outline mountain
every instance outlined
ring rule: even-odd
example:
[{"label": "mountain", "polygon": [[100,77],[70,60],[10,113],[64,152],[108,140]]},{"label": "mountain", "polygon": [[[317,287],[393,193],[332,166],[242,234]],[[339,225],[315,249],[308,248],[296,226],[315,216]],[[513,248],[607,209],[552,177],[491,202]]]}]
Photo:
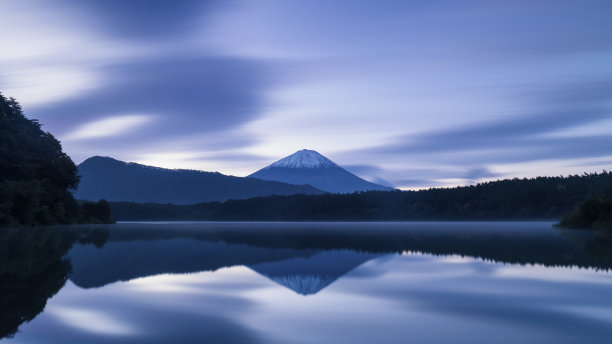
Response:
[{"label": "mountain", "polygon": [[280,260],[265,262],[254,265],[248,265],[249,268],[277,283],[302,295],[311,295],[317,293],[348,273],[369,260],[382,256],[378,254],[345,250],[331,250],[321,252],[311,256],[297,257]]},{"label": "mountain", "polygon": [[437,188],[415,191],[376,191],[348,194],[338,194],[277,196],[193,205],[136,204],[110,203],[112,214],[118,220],[141,221],[197,220],[202,221],[389,221],[496,221],[557,220],[578,208],[578,219],[588,226],[592,222],[606,223],[605,201],[590,204],[583,210],[579,210],[579,205],[589,199],[612,198],[612,170],[603,172],[561,177],[514,178],[452,188]]},{"label": "mountain", "polygon": [[357,191],[378,190],[389,191],[394,189],[369,182],[349,172],[314,150],[309,150],[303,149],[272,164],[248,176],[248,177],[266,180],[277,181],[299,185],[309,184],[321,190],[333,193],[351,193]]},{"label": "mountain", "polygon": [[148,166],[135,163],[127,163],[107,157],[96,156],[86,160],[77,166],[81,179],[79,186],[74,195],[77,199],[86,200],[97,200],[103,198],[109,201],[151,202],[163,203],[186,204],[215,201],[224,201],[230,199],[242,199],[261,196],[276,195],[307,194],[320,194],[324,192],[309,185],[293,185],[280,182],[237,177],[224,175],[216,172],[207,172],[192,170],[174,170]]}]

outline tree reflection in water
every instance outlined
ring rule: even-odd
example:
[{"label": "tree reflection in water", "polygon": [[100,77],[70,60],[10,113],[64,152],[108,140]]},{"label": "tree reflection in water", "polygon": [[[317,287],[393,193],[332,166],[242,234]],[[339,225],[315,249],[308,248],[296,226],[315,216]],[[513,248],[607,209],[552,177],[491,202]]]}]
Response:
[{"label": "tree reflection in water", "polygon": [[43,311],[48,299],[57,293],[64,285],[71,271],[71,262],[65,256],[75,242],[86,243],[92,243],[99,247],[103,246],[108,236],[108,229],[101,227],[82,227],[71,229],[60,227],[51,228],[13,228],[0,230],[0,338],[11,337],[15,334],[22,323],[30,321]]},{"label": "tree reflection in water", "polygon": [[82,288],[100,287],[110,283],[166,273],[184,273],[216,270],[220,268],[243,265],[296,292],[305,295],[315,294],[365,261],[387,254],[411,252],[442,256],[456,255],[509,264],[575,267],[608,270],[612,265],[612,237],[594,232],[553,229],[544,224],[496,223],[381,223],[253,224],[122,224],[114,226],[76,226],[41,228],[14,228],[0,231],[0,338],[14,336],[21,324],[33,320],[45,307],[48,299],[57,293],[69,279]]}]

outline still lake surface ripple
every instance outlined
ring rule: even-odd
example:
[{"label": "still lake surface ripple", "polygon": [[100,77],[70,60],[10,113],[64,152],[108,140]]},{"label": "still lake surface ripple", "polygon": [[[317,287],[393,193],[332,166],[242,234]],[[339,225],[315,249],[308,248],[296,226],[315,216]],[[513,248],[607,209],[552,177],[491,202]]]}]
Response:
[{"label": "still lake surface ripple", "polygon": [[553,229],[550,222],[265,223],[181,223],[122,223],[116,225],[10,229],[0,231],[0,342],[12,343],[431,343],[611,343],[612,334],[612,239],[592,232]]}]

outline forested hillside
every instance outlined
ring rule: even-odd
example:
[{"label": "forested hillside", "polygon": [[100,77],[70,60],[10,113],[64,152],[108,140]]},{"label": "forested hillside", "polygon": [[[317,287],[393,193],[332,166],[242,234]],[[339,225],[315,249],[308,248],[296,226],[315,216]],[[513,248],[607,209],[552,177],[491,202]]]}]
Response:
[{"label": "forested hillside", "polygon": [[78,204],[69,191],[76,188],[79,182],[76,166],[67,154],[63,152],[60,143],[50,133],[43,131],[37,120],[26,118],[19,103],[13,98],[6,98],[0,93],[0,225],[40,225],[85,222],[89,223],[110,222],[110,214],[106,202]]},{"label": "forested hillside", "polygon": [[598,198],[591,198],[578,206],[575,211],[565,216],[557,226],[565,228],[590,229],[601,230],[606,231],[608,235],[612,232],[612,199],[603,196]]},{"label": "forested hillside", "polygon": [[591,197],[612,196],[612,172],[604,172],[562,177],[541,177],[530,179],[508,179],[455,188],[441,188],[418,191],[375,191],[347,194],[302,195],[261,197],[244,200],[230,200],[222,203],[214,202],[180,206],[168,204],[111,203],[112,215],[119,220],[246,220],[269,221],[365,221],[388,220],[556,220],[575,209],[577,205]]}]

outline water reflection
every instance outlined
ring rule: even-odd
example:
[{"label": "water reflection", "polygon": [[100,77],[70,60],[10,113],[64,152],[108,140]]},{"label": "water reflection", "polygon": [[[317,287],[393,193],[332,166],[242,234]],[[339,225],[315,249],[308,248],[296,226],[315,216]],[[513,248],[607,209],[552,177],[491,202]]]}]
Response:
[{"label": "water reflection", "polygon": [[[345,293],[333,297],[333,304],[345,300],[341,307],[368,307],[367,301],[351,302],[351,293],[364,294],[425,312],[509,323],[519,326],[538,326],[552,329],[560,324],[594,330],[608,320],[597,318],[602,309],[598,300],[609,287],[609,279],[602,280],[604,287],[594,287],[600,277],[587,270],[582,274],[568,270],[576,268],[609,269],[611,265],[612,240],[591,232],[556,230],[546,223],[267,223],[174,223],[162,224],[120,224],[115,226],[11,229],[0,232],[0,338],[14,335],[20,325],[33,319],[44,309],[48,299],[64,287],[53,307],[45,310],[50,326],[68,326],[76,332],[64,337],[91,342],[93,334],[103,343],[110,336],[152,341],[148,329],[164,326],[177,327],[164,332],[167,340],[179,340],[175,331],[182,331],[181,341],[189,341],[195,333],[205,334],[220,341],[255,342],[262,338],[249,327],[266,327],[257,320],[247,326],[236,324],[236,319],[256,306],[247,300],[289,298],[289,293],[301,297],[303,304],[333,284],[339,283]],[[588,284],[592,295],[575,296],[577,303],[562,311],[554,307],[571,293],[580,294]],[[537,291],[553,281],[566,283],[567,294],[553,295]],[[391,282],[364,291],[365,283],[340,283],[344,275],[349,282],[391,278]],[[284,294],[261,281],[252,280],[255,272],[288,293]],[[436,280],[455,278],[453,290],[438,286]],[[500,280],[505,280],[509,288],[492,294]],[[565,316],[563,312],[589,314],[591,322],[580,316]],[[147,308],[127,306],[142,299]],[[426,287],[412,287],[409,281],[422,282]],[[512,296],[513,283],[523,294]],[[408,259],[397,261],[398,254],[405,254]],[[532,306],[539,309],[524,316]],[[527,270],[519,268],[524,265],[533,266]],[[524,294],[527,279],[529,294]],[[93,287],[98,298],[92,298]],[[155,338],[165,338],[158,333]]]},{"label": "water reflection", "polygon": [[26,229],[7,229],[0,231],[0,338],[14,335],[21,324],[34,318],[43,310],[48,299],[59,291],[65,283],[71,270],[70,260],[63,257],[75,242],[83,243],[92,243],[99,247],[104,245],[108,231],[85,228],[75,231],[68,231],[57,228],[30,228]]},{"label": "water reflection", "polygon": [[331,284],[339,278],[367,261],[380,256],[381,255],[344,250],[331,250],[318,253],[310,257],[296,258],[292,258],[280,261],[266,262],[247,266],[251,269],[277,283],[302,295],[308,295],[315,294]]},{"label": "water reflection", "polygon": [[402,223],[364,224],[337,223],[253,224],[223,223],[194,225],[178,223],[174,224],[123,224],[112,230],[103,249],[87,245],[79,245],[70,250],[73,272],[70,278],[76,285],[85,288],[100,287],[110,283],[165,273],[183,273],[215,270],[226,267],[245,265],[280,284],[304,295],[315,293],[364,262],[382,255],[406,252],[417,252],[438,255],[453,255],[513,264],[537,264],[550,267],[569,266],[608,269],[612,263],[608,256],[612,243],[591,232],[553,230],[548,224],[502,223],[426,223],[406,225]]}]

